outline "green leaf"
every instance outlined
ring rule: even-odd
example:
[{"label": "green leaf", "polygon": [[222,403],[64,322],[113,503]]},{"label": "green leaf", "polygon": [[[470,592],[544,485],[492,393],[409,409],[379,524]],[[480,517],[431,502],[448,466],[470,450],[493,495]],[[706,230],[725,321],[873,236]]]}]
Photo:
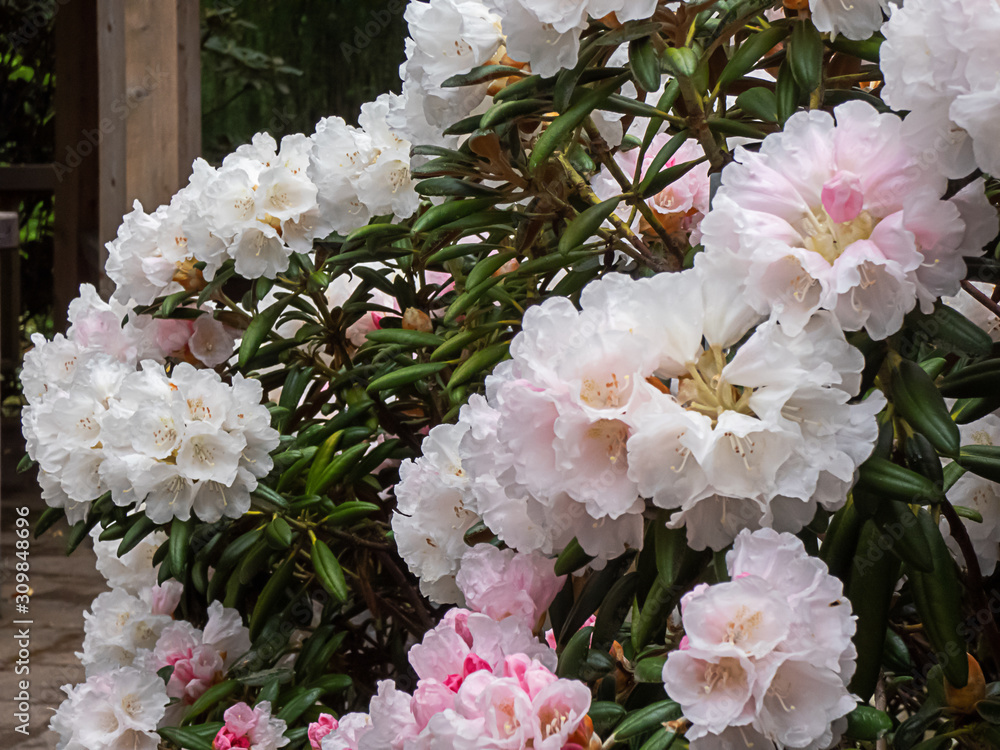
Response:
[{"label": "green leaf", "polygon": [[857,511],[852,498],[849,497],[847,503],[834,514],[826,533],[820,551],[819,557],[828,567],[831,574],[843,580],[847,579],[854,556],[862,524],[862,520]]},{"label": "green leaf", "polygon": [[216,723],[204,726],[213,728],[214,733],[209,737],[207,732],[194,727],[161,727],[156,730],[159,735],[170,742],[186,750],[212,750],[214,737],[222,727],[224,723]]},{"label": "green leaf", "polygon": [[742,77],[752,70],[760,60],[788,34],[788,27],[783,25],[774,25],[759,32],[750,35],[739,47],[735,52],[720,75],[716,87],[721,90],[725,88],[732,82]]},{"label": "green leaf", "polygon": [[564,549],[558,556],[554,567],[554,571],[557,576],[567,575],[576,571],[588,564],[594,558],[586,553],[575,538],[568,543]]},{"label": "green leaf", "polygon": [[663,700],[629,713],[618,725],[614,730],[613,737],[618,741],[626,740],[640,735],[662,726],[666,722],[674,721],[682,717],[681,706],[672,700]]},{"label": "green leaf", "polygon": [[589,207],[572,219],[567,225],[560,238],[558,248],[560,253],[566,253],[591,240],[603,222],[609,218],[621,201],[621,197],[614,197]]},{"label": "green leaf", "polygon": [[900,502],[882,502],[872,518],[884,536],[892,540],[891,550],[903,561],[924,572],[931,572],[932,568],[930,543],[910,506]]},{"label": "green leaf", "polygon": [[320,688],[299,688],[290,699],[286,700],[276,715],[276,718],[280,719],[290,724],[295,722],[308,708],[315,704],[324,691]]},{"label": "green leaf", "polygon": [[688,138],[690,132],[685,129],[672,136],[670,140],[659,150],[651,162],[644,176],[637,186],[637,191],[640,195],[644,195],[653,179],[655,179],[666,164]]},{"label": "green leaf", "polygon": [[226,680],[210,687],[190,706],[184,715],[183,723],[188,724],[194,719],[228,697],[234,692],[241,688],[241,683],[235,680]]},{"label": "green leaf", "polygon": [[703,157],[698,159],[671,166],[657,173],[650,175],[643,181],[645,185],[641,193],[641,197],[645,199],[654,196],[679,179],[692,169],[705,161],[707,157]]},{"label": "green leaf", "polygon": [[311,559],[320,584],[341,603],[347,603],[349,596],[349,592],[342,569],[335,555],[322,540],[316,539],[313,544]]},{"label": "green leaf", "polygon": [[622,577],[611,586],[599,607],[594,625],[592,647],[596,649],[609,649],[631,608],[631,604],[638,584],[638,576],[637,572],[631,572]]},{"label": "green leaf", "polygon": [[1000,358],[976,363],[965,367],[942,378],[939,388],[941,395],[947,398],[986,398],[995,397],[1000,390]]},{"label": "green leaf", "polygon": [[868,39],[859,41],[847,39],[842,33],[826,42],[832,49],[876,64],[880,62],[880,48],[885,39],[881,34],[877,33]]},{"label": "green leaf", "polygon": [[377,343],[402,345],[414,349],[426,347],[437,347],[444,343],[445,339],[438,335],[428,332],[405,329],[391,329],[386,328],[369,331],[366,336],[368,340]]},{"label": "green leaf", "polygon": [[388,373],[372,380],[365,389],[367,393],[376,393],[402,387],[426,378],[439,372],[448,366],[448,362],[428,362],[405,367]]},{"label": "green leaf", "polygon": [[17,473],[24,473],[37,466],[37,462],[31,459],[27,452],[20,460],[16,468]]},{"label": "green leaf", "polygon": [[853,565],[847,585],[846,592],[857,620],[857,627],[853,640],[858,652],[856,671],[850,684],[850,690],[867,702],[873,694],[881,666],[889,612],[889,607],[898,577],[899,563],[880,543],[883,539],[882,533],[870,518],[862,526]]},{"label": "green leaf", "polygon": [[496,196],[500,194],[497,189],[477,183],[453,177],[437,177],[423,180],[417,183],[414,189],[421,196],[452,196],[478,198],[485,196]]},{"label": "green leaf", "polygon": [[637,682],[659,684],[663,683],[663,670],[667,657],[665,656],[657,656],[642,659],[636,662],[634,670],[634,677]]},{"label": "green leaf", "polygon": [[689,78],[695,75],[699,62],[699,57],[697,53],[689,47],[672,47],[666,49],[663,58],[666,68],[676,76]]},{"label": "green leaf", "polygon": [[134,548],[153,531],[159,528],[159,525],[150,519],[144,513],[135,516],[135,521],[126,533],[118,547],[116,556],[121,557]]},{"label": "green leaf", "polygon": [[778,106],[776,97],[774,92],[764,87],[755,87],[738,95],[735,103],[743,112],[766,122],[778,122]]},{"label": "green leaf", "polygon": [[494,101],[501,101],[511,99],[515,99],[534,94],[540,87],[543,81],[541,77],[537,75],[531,75],[517,81],[509,83],[493,97]]},{"label": "green leaf", "polygon": [[659,58],[651,39],[647,37],[633,40],[629,44],[628,49],[630,69],[636,82],[644,91],[653,92],[659,90],[662,77]]},{"label": "green leaf", "polygon": [[241,371],[245,371],[248,362],[257,352],[263,342],[273,330],[282,311],[293,300],[294,295],[288,295],[277,300],[254,317],[243,335],[238,354],[238,367]]},{"label": "green leaf", "polygon": [[328,526],[335,527],[348,525],[360,519],[368,516],[382,509],[376,504],[364,501],[358,501],[350,500],[339,504],[334,511],[326,516],[321,523]]},{"label": "green leaf", "polygon": [[958,453],[960,445],[960,436],[958,427],[951,418],[943,397],[929,374],[916,363],[907,359],[900,359],[892,369],[891,382],[891,396],[897,411],[915,430],[923,434],[938,451],[947,456],[954,456]]},{"label": "green leaf", "polygon": [[643,743],[639,750],[668,750],[673,744],[677,737],[677,733],[665,728],[655,731],[653,735]]},{"label": "green leaf", "polygon": [[591,112],[609,97],[614,90],[627,80],[628,76],[623,74],[589,91],[561,115],[549,124],[534,145],[529,160],[529,170],[534,171],[551,156],[554,151],[570,139],[573,132]]},{"label": "green leaf", "polygon": [[921,508],[917,516],[931,545],[932,572],[926,573],[914,568],[908,568],[909,584],[918,613],[924,625],[924,631],[933,648],[937,653],[944,675],[951,684],[957,687],[964,687],[968,680],[968,667],[962,621],[962,589],[954,562],[938,527],[929,513]]},{"label": "green leaf", "polygon": [[538,113],[543,113],[551,109],[552,105],[551,101],[539,99],[514,99],[496,103],[482,115],[479,128],[488,129],[517,118]]},{"label": "green leaf", "polygon": [[589,626],[581,628],[575,632],[559,656],[556,674],[562,678],[579,679],[581,668],[589,650],[589,644],[593,628]]},{"label": "green leaf", "polygon": [[913,471],[881,458],[873,457],[863,463],[859,469],[859,480],[855,489],[869,490],[895,500],[908,503],[929,504],[941,502],[944,498],[943,491],[931,480]]},{"label": "green leaf", "polygon": [[190,517],[186,522],[178,518],[174,518],[171,525],[169,536],[169,557],[171,569],[175,578],[183,582],[185,575],[192,531],[194,527],[195,519]]},{"label": "green leaf", "polygon": [[607,735],[621,720],[626,715],[626,711],[624,707],[617,703],[612,701],[593,701],[590,706],[588,713],[593,723],[595,732],[598,736],[603,737]]},{"label": "green leaf", "polygon": [[962,447],[959,454],[958,463],[965,469],[994,482],[1000,482],[1000,446],[974,444]]},{"label": "green leaf", "polygon": [[793,76],[800,87],[807,92],[812,92],[821,85],[823,72],[822,68],[824,47],[821,35],[814,25],[808,20],[799,20],[794,23],[791,35],[787,48],[787,57]]},{"label": "green leaf", "polygon": [[291,554],[279,568],[273,572],[259,595],[249,619],[249,633],[251,640],[256,640],[268,618],[282,606],[287,598],[287,589],[292,581],[295,568],[295,554]]},{"label": "green leaf", "polygon": [[362,442],[346,449],[329,464],[318,477],[314,490],[315,494],[320,495],[324,494],[327,489],[345,476],[370,447],[370,443]]},{"label": "green leaf", "polygon": [[414,223],[412,229],[413,233],[428,232],[448,223],[491,207],[496,201],[492,198],[474,198],[466,200],[454,200],[430,207]]},{"label": "green leaf", "polygon": [[991,353],[993,345],[992,339],[986,332],[955,309],[938,301],[932,314],[924,314],[917,310],[907,316],[905,332],[909,346],[917,346],[923,342],[929,342],[944,350],[975,358],[987,357]]},{"label": "green leaf", "polygon": [[507,65],[488,64],[475,67],[467,73],[452,76],[444,81],[440,86],[445,87],[457,87],[477,84],[514,75],[523,76],[528,75],[519,68]]},{"label": "green leaf", "polygon": [[485,374],[489,371],[499,362],[507,356],[510,342],[502,341],[475,352],[471,355],[455,369],[446,387],[451,390],[467,382],[481,373]]},{"label": "green leaf", "polygon": [[874,741],[879,739],[893,728],[892,719],[885,712],[868,705],[859,705],[847,715],[847,726],[844,734],[850,739],[864,741]]},{"label": "green leaf", "polygon": [[61,519],[65,518],[65,509],[51,507],[46,509],[35,523],[34,534],[34,538],[37,539]]},{"label": "green leaf", "polygon": [[619,580],[632,561],[634,555],[628,553],[608,562],[601,571],[593,571],[567,615],[561,631],[556,634],[559,645],[566,643],[579,629],[588,618],[598,610],[612,585]]},{"label": "green leaf", "polygon": [[783,125],[796,110],[801,96],[801,92],[792,72],[791,68],[786,58],[779,67],[775,91],[777,116],[779,124]]}]

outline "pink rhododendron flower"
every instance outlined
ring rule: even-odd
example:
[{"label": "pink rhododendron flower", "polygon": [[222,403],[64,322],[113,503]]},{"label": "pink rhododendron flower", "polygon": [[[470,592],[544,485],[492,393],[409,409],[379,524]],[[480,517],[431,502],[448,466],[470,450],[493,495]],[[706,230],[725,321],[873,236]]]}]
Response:
[{"label": "pink rhododendron flower", "polygon": [[237,703],[226,710],[224,714],[225,724],[219,731],[213,741],[213,750],[231,750],[235,748],[245,748],[249,750],[275,750],[289,743],[289,739],[283,736],[286,728],[286,721],[271,717],[271,710],[269,701],[263,701],[253,708],[244,702]]},{"label": "pink rhododendron flower", "polygon": [[955,294],[965,273],[964,257],[977,254],[997,232],[997,214],[985,199],[982,181],[970,184],[953,200],[942,200],[947,185],[944,174],[921,163],[905,136],[900,118],[858,100],[837,106],[833,115],[817,110],[792,115],[782,131],[765,138],[758,153],[738,148],[735,162],[724,168],[721,186],[702,225],[704,248],[740,270],[747,302],[762,314],[770,312],[792,335],[801,330],[818,309],[832,310],[844,330],[865,329],[874,339],[883,339],[901,328],[904,315],[918,304],[928,313],[939,296]]},{"label": "pink rhododendron flower", "polygon": [[339,721],[330,714],[321,713],[316,722],[309,723],[307,733],[311,748],[314,750],[320,750],[322,738],[339,727]]},{"label": "pink rhododendron flower", "polygon": [[850,639],[856,627],[839,580],[829,574],[823,562],[807,554],[801,541],[790,534],[765,529],[740,532],[727,559],[731,582],[698,586],[682,598],[682,619],[686,634],[682,648],[670,653],[662,671],[666,690],[682,707],[685,717],[693,723],[687,734],[693,750],[726,747],[744,737],[759,737],[763,750],[776,747],[828,747],[841,730],[840,719],[857,705],[846,687],[854,671],[856,652]]},{"label": "pink rhododendron flower", "polygon": [[544,614],[564,583],[565,576],[556,576],[554,572],[554,560],[535,553],[518,553],[511,549],[501,550],[489,544],[479,544],[464,554],[456,580],[469,608],[499,620],[512,616],[521,618],[527,625],[534,626]]}]

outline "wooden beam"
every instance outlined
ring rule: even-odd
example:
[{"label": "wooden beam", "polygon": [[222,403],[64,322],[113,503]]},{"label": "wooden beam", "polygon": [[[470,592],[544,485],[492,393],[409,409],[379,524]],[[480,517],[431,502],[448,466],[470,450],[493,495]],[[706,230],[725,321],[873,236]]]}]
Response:
[{"label": "wooden beam", "polygon": [[[100,208],[99,225],[99,261],[101,269],[105,267],[108,253],[105,245],[115,238],[123,216],[129,209],[126,178],[128,97],[126,85],[125,36],[125,0],[98,0],[97,40],[100,75],[99,98],[99,126],[103,135],[100,154],[99,175]],[[109,297],[113,292],[113,284],[103,272],[98,288],[103,297]]]},{"label": "wooden beam", "polygon": [[127,191],[129,202],[137,198],[148,212],[167,202],[180,186],[178,170],[179,135],[178,96],[178,33],[177,2],[139,0],[125,0],[125,77],[130,106],[127,122]]},{"label": "wooden beam", "polygon": [[98,153],[101,132],[98,126],[99,76],[96,38],[97,2],[71,2],[59,7],[55,22],[56,74],[55,109],[55,155],[53,167],[57,182],[55,191],[54,264],[54,317],[58,329],[65,326],[68,303],[76,296],[80,282],[97,283],[101,269],[99,253],[99,220],[100,212],[98,183],[99,165]]},{"label": "wooden beam", "polygon": [[57,185],[56,175],[52,164],[21,164],[9,166],[0,166],[0,192],[43,192],[54,191]]},{"label": "wooden beam", "polygon": [[177,0],[177,16],[178,102],[177,109],[179,120],[178,179],[185,184],[191,173],[192,162],[201,155],[201,49],[200,0]]}]

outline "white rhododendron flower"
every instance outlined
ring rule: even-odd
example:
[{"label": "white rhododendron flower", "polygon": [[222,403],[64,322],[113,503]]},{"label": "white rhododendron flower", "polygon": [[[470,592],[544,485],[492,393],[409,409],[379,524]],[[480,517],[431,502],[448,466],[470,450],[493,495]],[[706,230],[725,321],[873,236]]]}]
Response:
[{"label": "white rhododendron flower", "polygon": [[162,679],[155,674],[130,667],[122,667],[88,677],[87,682],[74,686],[67,685],[62,688],[67,696],[50,721],[49,728],[60,735],[56,750],[157,750],[160,740],[155,731],[164,714],[168,699]]},{"label": "white rhododendron flower", "polygon": [[221,679],[231,665],[250,648],[250,636],[237,610],[224,607],[216,600],[208,607],[208,620],[204,629],[199,629],[182,619],[165,626],[154,644],[138,661],[147,671],[155,673],[166,666],[172,666],[173,670],[166,686],[168,696],[178,699],[183,706],[190,706],[209,688]]},{"label": "white rhododendron flower", "polygon": [[856,628],[849,601],[843,596],[842,582],[829,574],[823,562],[807,554],[801,542],[790,534],[766,530],[740,532],[726,560],[732,581],[711,586],[702,584],[684,596],[681,605],[685,637],[679,649],[670,653],[662,673],[667,693],[680,704],[692,726],[686,733],[693,749],[738,747],[741,740],[762,748],[824,748],[840,737],[839,720],[857,705],[846,686],[852,676],[856,654],[851,638]]},{"label": "white rhododendron flower", "polygon": [[392,98],[389,119],[394,131],[415,144],[445,144],[454,139],[443,135],[443,131],[452,124],[468,116],[482,104],[487,95],[488,82],[476,85],[443,88],[442,84],[449,78],[493,61],[502,49],[503,39],[499,17],[493,13],[479,0],[431,0],[427,2],[409,2],[404,13],[409,33],[406,43],[406,61],[400,66],[400,76],[404,83],[402,97]]},{"label": "white rhododendron flower", "polygon": [[588,26],[588,16],[599,20],[613,13],[617,22],[650,18],[656,9],[657,0],[586,0],[579,2],[565,2],[561,0],[488,0],[500,17],[506,39],[508,56],[516,60],[530,63],[531,71],[544,77],[554,76],[561,68],[571,68],[577,64],[581,32]]},{"label": "white rhododendron flower", "polygon": [[900,329],[904,315],[918,303],[928,313],[937,297],[955,294],[965,273],[964,256],[977,254],[997,232],[996,213],[984,198],[982,181],[971,184],[959,201],[941,200],[946,186],[943,174],[921,167],[908,147],[897,115],[881,114],[866,102],[848,102],[835,109],[836,119],[822,111],[803,112],[790,117],[783,131],[765,137],[758,154],[737,148],[736,162],[726,167],[712,209],[701,224],[705,249],[742,268],[746,278],[744,291],[750,304],[762,314],[772,310],[778,321],[793,334],[800,332],[816,309],[832,310],[844,330],[865,329],[873,338],[882,339]]},{"label": "white rhododendron flower", "polygon": [[461,423],[457,425],[440,425],[431,429],[423,443],[423,455],[415,460],[404,460],[399,467],[400,480],[396,487],[397,508],[392,517],[392,525],[398,551],[412,572],[419,577],[421,590],[425,595],[438,602],[456,602],[462,597],[454,581],[462,556],[468,548],[463,536],[479,519],[473,507],[469,507],[468,478],[458,454],[459,443],[468,426]]},{"label": "white rhododendron flower", "polygon": [[[581,295],[582,312],[560,297],[529,309],[511,349],[512,361],[501,364],[487,380],[487,399],[474,399],[462,410],[459,424],[439,431],[454,436],[446,453],[433,441],[429,455],[418,461],[445,468],[433,476],[448,476],[448,489],[403,470],[397,490],[403,512],[417,519],[422,508],[441,507],[407,532],[440,566],[433,581],[454,571],[462,545],[461,533],[479,517],[506,543],[522,551],[559,552],[575,537],[588,554],[603,560],[640,546],[645,499],[674,512],[670,525],[685,526],[692,547],[722,549],[744,528],[770,527],[797,532],[811,520],[818,506],[834,511],[843,505],[858,465],[869,455],[878,431],[874,416],[885,403],[879,393],[858,404],[848,404],[859,389],[863,356],[849,345],[831,313],[818,314],[796,334],[772,319],[747,336],[760,317],[735,294],[735,275],[706,255],[689,271],[638,280],[614,273],[588,286]],[[414,550],[404,541],[400,549],[414,571]],[[424,533],[433,527],[448,533]]]},{"label": "white rhododendron flower", "polygon": [[[298,134],[283,137],[280,147],[266,132],[253,136],[251,144],[243,145],[226,157],[202,193],[206,204],[200,211],[213,236],[223,240],[226,254],[234,259],[237,273],[247,278],[273,277],[288,268],[290,253],[309,249],[314,235],[310,232],[303,235],[297,223],[316,209],[318,188],[307,174],[311,144],[308,137]],[[219,254],[210,258],[198,257],[206,262],[205,277],[211,279],[225,257]]]},{"label": "white rhododendron flower", "polygon": [[419,202],[410,173],[410,143],[394,133],[387,120],[392,106],[392,95],[382,95],[376,101],[363,105],[358,128],[347,125],[341,117],[328,117],[320,121],[312,138],[308,176],[318,188],[319,224],[325,229],[346,234],[368,223],[372,216],[391,213],[400,218],[406,218],[415,212]]},{"label": "white rhododendron flower", "polygon": [[809,7],[812,21],[820,32],[829,32],[834,36],[841,35],[853,40],[866,40],[882,27],[884,19],[883,12],[887,14],[890,8],[889,0],[809,0]]},{"label": "white rhododendron flower", "polygon": [[99,595],[91,605],[91,611],[84,613],[84,627],[85,635],[82,653],[78,653],[88,675],[106,672],[117,667],[132,666],[140,652],[153,649],[163,630],[173,622],[169,613],[154,613],[151,600],[128,592],[120,587]]},{"label": "white rhododendron flower", "polygon": [[96,565],[98,570],[112,588],[120,588],[135,596],[139,596],[144,590],[153,588],[157,582],[157,568],[153,566],[152,561],[157,550],[168,538],[164,531],[157,530],[145,537],[133,548],[120,557],[117,553],[121,540],[100,541],[98,538],[102,530],[100,526],[96,526],[91,532],[97,561]]},{"label": "white rhododendron flower", "polygon": [[900,111],[909,111],[901,135],[919,149],[924,166],[954,178],[964,177],[977,167],[991,174],[1000,174],[1000,150],[997,127],[1000,122],[1000,89],[996,86],[1000,72],[1000,59],[992,52],[1000,29],[1000,6],[992,0],[966,0],[956,3],[945,0],[908,0],[894,6],[890,19],[883,29],[886,40],[880,51],[880,66],[886,81],[881,96],[889,106]]},{"label": "white rhododendron flower", "polygon": [[237,519],[248,510],[250,502],[249,493],[256,488],[258,478],[268,474],[273,464],[269,454],[278,444],[278,433],[270,427],[269,412],[260,404],[262,389],[260,382],[235,375],[231,386],[224,383],[214,370],[197,370],[184,362],[173,369],[169,379],[162,367],[152,362],[143,362],[141,370],[130,373],[122,383],[116,400],[103,419],[102,436],[107,444],[108,458],[100,467],[102,480],[111,490],[114,503],[125,506],[144,500],[146,515],[159,524],[176,517],[185,521],[193,510],[202,521],[213,522],[224,516]]}]

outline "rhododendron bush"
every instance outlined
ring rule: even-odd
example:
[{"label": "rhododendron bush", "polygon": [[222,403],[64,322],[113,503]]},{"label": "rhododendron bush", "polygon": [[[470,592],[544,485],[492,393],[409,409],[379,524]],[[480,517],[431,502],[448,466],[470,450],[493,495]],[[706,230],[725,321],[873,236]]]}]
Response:
[{"label": "rhododendron bush", "polygon": [[936,748],[1000,746],[1000,380],[997,230],[1000,5],[993,2],[842,0],[659,2],[655,0],[413,0],[404,13],[409,28],[401,90],[363,106],[356,126],[326,117],[311,135],[257,136],[216,166],[196,161],[189,184],[158,209],[136,204],[108,248],[112,299],[82,286],[65,335],[36,340],[23,365],[24,435],[47,504],[38,533],[66,516],[70,551],[91,537],[108,587],[82,616],[84,683],[70,686],[51,724],[62,748],[481,750]]}]

